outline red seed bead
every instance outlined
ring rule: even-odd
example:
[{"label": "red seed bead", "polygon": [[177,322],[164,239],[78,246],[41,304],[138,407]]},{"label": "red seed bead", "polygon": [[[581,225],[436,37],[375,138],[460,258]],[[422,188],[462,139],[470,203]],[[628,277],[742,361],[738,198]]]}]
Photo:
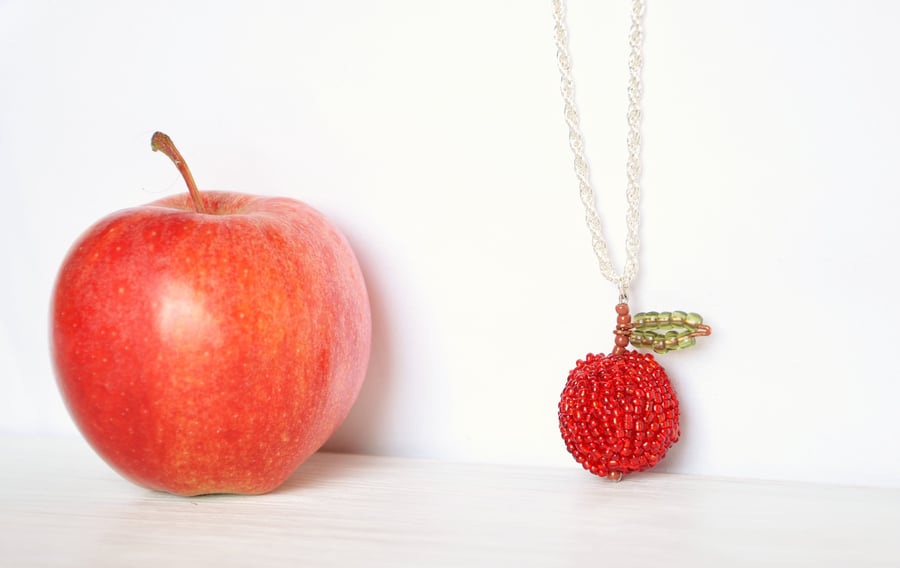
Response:
[{"label": "red seed bead", "polygon": [[624,303],[621,303],[617,304],[615,309],[617,314],[620,315],[625,315],[629,314],[629,308],[628,304]]},{"label": "red seed bead", "polygon": [[612,355],[590,355],[576,363],[576,367],[569,374],[559,405],[559,423],[562,436],[568,450],[585,469],[602,477],[617,479],[626,473],[645,470],[655,465],[680,436],[678,400],[664,370],[651,355],[628,350]]}]

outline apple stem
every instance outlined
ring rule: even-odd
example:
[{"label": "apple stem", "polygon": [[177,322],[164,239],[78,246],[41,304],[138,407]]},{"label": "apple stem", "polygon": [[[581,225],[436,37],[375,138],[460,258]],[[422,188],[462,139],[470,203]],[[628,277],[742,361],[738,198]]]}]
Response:
[{"label": "apple stem", "polygon": [[168,135],[158,131],[153,134],[151,141],[151,147],[153,151],[159,151],[171,159],[181,174],[188,188],[194,208],[197,213],[206,213],[206,209],[201,195],[198,189],[191,172],[182,156]]}]

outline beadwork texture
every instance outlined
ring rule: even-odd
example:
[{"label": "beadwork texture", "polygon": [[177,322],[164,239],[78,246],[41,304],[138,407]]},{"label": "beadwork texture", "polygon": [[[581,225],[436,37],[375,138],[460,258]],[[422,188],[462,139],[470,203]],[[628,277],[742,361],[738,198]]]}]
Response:
[{"label": "beadwork texture", "polygon": [[695,344],[695,337],[709,335],[710,327],[703,325],[703,318],[699,314],[680,311],[672,312],[649,312],[636,314],[633,319],[633,325],[629,335],[631,345],[635,347],[651,349],[660,354],[679,349],[689,348]]},{"label": "beadwork texture", "polygon": [[586,469],[599,476],[618,479],[625,473],[647,470],[657,464],[679,437],[679,410],[677,398],[666,373],[652,355],[627,350],[614,355],[590,354],[583,360],[579,360],[569,375],[559,403],[559,422],[562,436],[570,453]]}]

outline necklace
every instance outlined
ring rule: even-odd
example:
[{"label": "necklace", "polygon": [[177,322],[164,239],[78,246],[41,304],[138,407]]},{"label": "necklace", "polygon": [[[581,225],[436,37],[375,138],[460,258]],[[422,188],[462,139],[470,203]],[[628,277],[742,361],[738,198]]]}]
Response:
[{"label": "necklace", "polygon": [[615,309],[617,317],[611,354],[589,354],[570,371],[559,404],[559,426],[566,447],[578,463],[594,474],[617,481],[626,473],[646,470],[656,465],[680,436],[678,400],[667,374],[651,354],[628,349],[629,345],[636,348],[648,348],[659,354],[692,346],[696,337],[709,335],[711,331],[698,314],[679,311],[630,314],[628,289],[638,272],[641,176],[641,116],[644,0],[633,0],[631,13],[627,119],[626,258],[622,272],[617,272],[611,262],[601,220],[597,211],[575,100],[563,0],[553,0],[558,67],[561,75],[561,91],[576,175],[595,254],[603,276],[618,288],[619,299]]}]

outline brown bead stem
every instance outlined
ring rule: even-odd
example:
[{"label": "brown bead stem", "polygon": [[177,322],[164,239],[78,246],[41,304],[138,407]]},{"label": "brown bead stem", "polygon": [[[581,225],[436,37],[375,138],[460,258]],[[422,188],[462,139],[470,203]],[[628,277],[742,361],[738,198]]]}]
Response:
[{"label": "brown bead stem", "polygon": [[632,329],[631,318],[628,304],[624,303],[618,303],[615,308],[617,315],[617,325],[614,332],[615,336],[615,347],[610,355],[619,355],[625,353],[626,349],[629,344],[629,337]]}]

